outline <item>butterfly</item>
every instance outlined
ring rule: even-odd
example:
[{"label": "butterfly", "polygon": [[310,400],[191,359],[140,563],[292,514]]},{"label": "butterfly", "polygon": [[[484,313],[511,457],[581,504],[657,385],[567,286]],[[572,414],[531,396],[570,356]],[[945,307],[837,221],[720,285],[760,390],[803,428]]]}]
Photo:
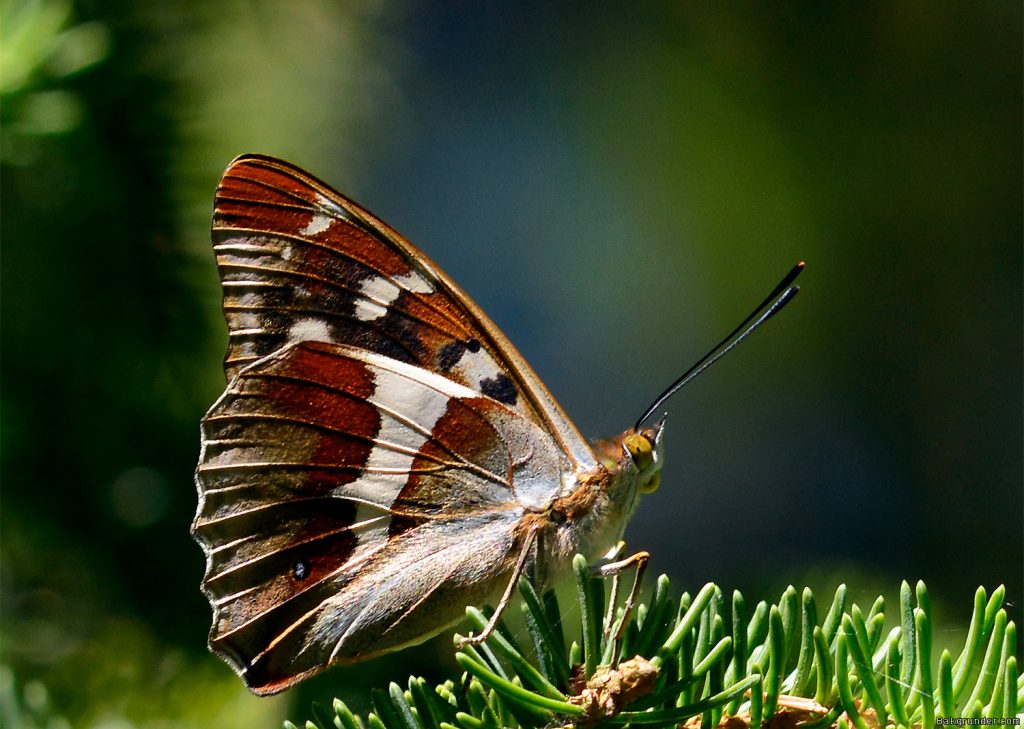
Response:
[{"label": "butterfly", "polygon": [[422,641],[462,617],[466,605],[483,603],[500,594],[504,605],[521,575],[547,584],[566,572],[576,552],[596,560],[618,543],[641,495],[657,488],[663,459],[663,420],[650,427],[642,426],[664,400],[793,298],[798,265],[744,323],[658,398],[634,426],[614,438],[588,443],[504,334],[434,262],[373,214],[287,161],[248,154],[231,162],[216,190],[212,232],[227,325],[226,389],[203,418],[201,454],[195,477],[200,500],[191,532],[207,556],[202,588],[214,611],[208,646],[231,666],[255,694],[274,694],[333,664],[351,664]]}]

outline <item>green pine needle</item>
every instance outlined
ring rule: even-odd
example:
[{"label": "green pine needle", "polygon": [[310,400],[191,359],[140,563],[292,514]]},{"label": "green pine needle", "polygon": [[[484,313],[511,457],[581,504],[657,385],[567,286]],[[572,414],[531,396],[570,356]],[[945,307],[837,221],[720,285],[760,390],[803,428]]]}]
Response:
[{"label": "green pine needle", "polygon": [[[1004,587],[988,595],[982,587],[975,594],[973,616],[961,651],[944,651],[933,663],[931,603],[924,584],[902,584],[896,623],[886,619],[884,599],[876,598],[866,616],[857,605],[847,606],[847,587],[839,586],[821,623],[811,589],[787,588],[776,605],[759,602],[750,615],[738,590],[728,602],[717,585],[707,584],[693,597],[672,598],[668,578],[659,576],[651,600],[624,616],[622,590],[605,588],[604,580],[594,577],[584,558],[574,558],[578,604],[565,611],[551,591],[541,595],[525,580],[519,583],[526,631],[516,637],[502,624],[483,644],[462,648],[454,657],[464,674],[435,687],[418,677],[371,692],[372,713],[361,719],[336,698],[330,712],[316,706],[306,729],[535,729],[552,726],[615,726],[674,727],[689,719],[709,728],[731,717],[755,728],[785,712],[805,729],[833,727],[934,727],[939,718],[1012,717],[1024,706],[1024,677],[1019,673],[1016,656],[1016,627],[1003,610]],[[486,626],[491,610],[467,609],[473,631]],[[605,625],[625,619],[621,644],[614,644],[616,631]],[[606,594],[619,595],[618,604],[609,607]],[[566,614],[581,615],[571,624],[562,623]],[[621,655],[614,666],[600,664]]]}]

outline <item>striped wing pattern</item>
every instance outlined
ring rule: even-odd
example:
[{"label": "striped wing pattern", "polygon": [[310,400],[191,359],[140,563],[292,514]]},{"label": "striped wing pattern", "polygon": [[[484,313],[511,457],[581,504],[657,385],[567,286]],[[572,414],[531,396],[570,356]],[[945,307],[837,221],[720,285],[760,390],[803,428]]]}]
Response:
[{"label": "striped wing pattern", "polygon": [[349,344],[429,369],[516,408],[524,415],[535,417],[508,367],[471,314],[443,290],[438,281],[417,259],[395,244],[390,231],[366,211],[287,164],[262,158],[242,158],[228,169],[217,192],[213,229],[214,245],[225,293],[224,308],[229,327],[229,344],[224,366],[229,379],[244,366],[292,341],[318,340]]},{"label": "striped wing pattern", "polygon": [[[559,482],[559,454],[537,426],[501,402],[422,369],[348,345],[308,342],[288,346],[240,371],[203,421],[203,452],[197,474],[202,497],[193,532],[209,554],[204,589],[215,610],[210,646],[229,660],[255,691],[272,692],[331,662],[363,658],[424,635],[424,614],[417,601],[442,589],[453,564],[470,557],[459,548],[491,548],[488,569],[501,571],[512,548],[514,526],[523,513],[515,489]],[[431,607],[430,632],[460,617],[466,599]],[[445,569],[424,573],[414,562],[440,558],[445,553]],[[386,594],[367,587],[391,579]],[[434,574],[434,583],[421,585],[417,574]],[[484,589],[489,581],[474,579]]]},{"label": "striped wing pattern", "polygon": [[379,219],[295,166],[269,157],[245,156],[230,164],[217,190],[212,232],[230,338],[223,366],[230,384],[203,420],[203,447],[196,476],[200,502],[192,532],[208,556],[203,588],[215,611],[209,646],[230,663],[255,693],[275,693],[332,663],[357,661],[426,637],[461,616],[464,605],[486,599],[515,560],[517,527],[527,508],[543,507],[558,493],[565,474],[594,463],[593,453],[519,354],[469,298],[426,257]]}]

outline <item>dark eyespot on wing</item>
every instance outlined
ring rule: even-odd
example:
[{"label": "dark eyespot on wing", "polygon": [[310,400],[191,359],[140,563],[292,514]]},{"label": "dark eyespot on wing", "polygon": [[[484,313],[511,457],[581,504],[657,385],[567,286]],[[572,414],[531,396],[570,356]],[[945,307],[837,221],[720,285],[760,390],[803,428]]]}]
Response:
[{"label": "dark eyespot on wing", "polygon": [[510,378],[503,374],[499,374],[494,377],[481,380],[480,385],[480,389],[483,394],[507,405],[515,405],[517,398],[517,390]]}]

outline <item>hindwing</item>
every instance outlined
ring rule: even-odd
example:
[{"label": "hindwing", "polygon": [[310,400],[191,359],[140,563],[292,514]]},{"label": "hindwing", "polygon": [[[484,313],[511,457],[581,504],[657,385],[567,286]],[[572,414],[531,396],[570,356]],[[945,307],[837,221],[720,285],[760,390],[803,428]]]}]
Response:
[{"label": "hindwing", "polygon": [[[510,545],[525,502],[542,498],[560,478],[560,455],[537,425],[504,404],[436,374],[356,347],[317,342],[289,345],[241,370],[203,421],[203,451],[197,475],[202,501],[192,530],[209,555],[204,588],[215,610],[209,645],[228,659],[255,690],[278,690],[334,659],[364,657],[394,646],[382,634],[411,639],[396,617],[377,625],[362,612],[379,602],[424,633],[414,603],[439,589],[449,571],[409,574],[410,561],[433,559],[464,544],[473,552],[472,537],[496,550],[479,569],[501,571]],[[444,620],[430,624],[430,634],[460,616],[466,594]],[[387,594],[365,588],[390,575]],[[479,577],[458,579],[455,584],[482,583]],[[410,590],[425,579],[429,586]]]}]

